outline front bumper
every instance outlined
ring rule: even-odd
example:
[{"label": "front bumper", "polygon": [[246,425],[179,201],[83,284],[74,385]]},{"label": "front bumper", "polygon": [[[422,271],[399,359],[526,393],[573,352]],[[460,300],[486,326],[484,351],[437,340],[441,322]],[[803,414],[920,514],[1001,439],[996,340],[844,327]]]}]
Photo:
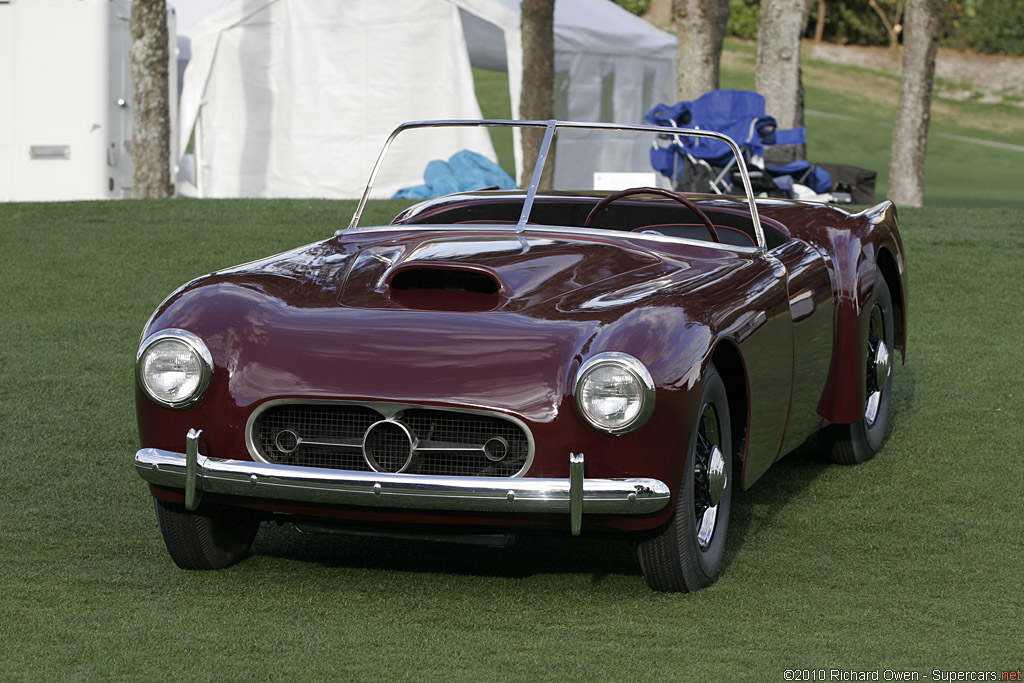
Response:
[{"label": "front bumper", "polygon": [[494,513],[568,513],[572,535],[579,535],[583,514],[639,515],[657,512],[665,507],[671,496],[668,486],[656,479],[644,478],[616,479],[584,479],[584,456],[570,454],[570,478],[503,478],[428,476],[336,470],[210,458],[198,454],[198,431],[192,430],[186,438],[186,454],[145,447],[135,454],[135,467],[141,477],[151,484],[185,490],[187,509],[197,509],[202,492],[282,500],[293,502],[444,511],[464,511]]}]

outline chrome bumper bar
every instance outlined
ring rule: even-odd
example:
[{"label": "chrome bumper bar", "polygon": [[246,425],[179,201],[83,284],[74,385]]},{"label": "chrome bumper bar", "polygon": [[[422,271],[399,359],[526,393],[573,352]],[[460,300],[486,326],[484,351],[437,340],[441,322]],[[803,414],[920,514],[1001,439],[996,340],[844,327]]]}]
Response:
[{"label": "chrome bumper bar", "polygon": [[293,502],[449,511],[517,513],[569,513],[572,535],[579,535],[583,514],[638,515],[660,511],[669,502],[670,491],[662,481],[646,478],[618,479],[584,479],[583,474],[583,456],[570,454],[570,475],[569,479],[549,478],[506,478],[427,476],[336,470],[210,458],[197,454],[198,432],[189,431],[186,454],[151,448],[140,449],[135,455],[135,468],[142,478],[152,484],[185,490],[187,509],[197,509],[202,492],[284,500]]}]

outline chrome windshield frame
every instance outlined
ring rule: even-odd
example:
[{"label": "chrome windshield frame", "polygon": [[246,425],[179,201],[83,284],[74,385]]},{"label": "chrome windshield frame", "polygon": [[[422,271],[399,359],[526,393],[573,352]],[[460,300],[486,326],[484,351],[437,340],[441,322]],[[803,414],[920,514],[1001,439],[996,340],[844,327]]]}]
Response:
[{"label": "chrome windshield frame", "polygon": [[765,236],[760,220],[748,170],[741,151],[735,141],[728,136],[713,131],[648,125],[590,122],[489,119],[471,120],[448,119],[442,120],[413,121],[401,124],[388,137],[372,169],[367,184],[347,229],[357,228],[374,183],[388,151],[396,137],[404,131],[421,128],[466,127],[485,127],[544,128],[544,135],[516,228],[517,233],[523,232],[539,189],[540,178],[548,158],[551,144],[558,129],[597,130],[635,132],[644,132],[676,138],[687,137],[698,137],[716,140],[726,143],[732,151],[743,185],[756,237],[757,248],[762,251],[767,249]]}]

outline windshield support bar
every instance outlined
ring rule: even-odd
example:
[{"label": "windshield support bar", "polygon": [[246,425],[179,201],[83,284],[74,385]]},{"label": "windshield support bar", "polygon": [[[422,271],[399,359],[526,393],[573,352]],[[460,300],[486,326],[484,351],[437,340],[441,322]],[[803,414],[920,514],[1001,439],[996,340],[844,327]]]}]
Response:
[{"label": "windshield support bar", "polygon": [[533,203],[539,188],[540,181],[554,135],[557,121],[549,120],[546,124],[538,155],[534,165],[531,179],[523,205],[522,212],[517,225],[517,233],[522,233],[525,229],[528,217],[532,209]]}]

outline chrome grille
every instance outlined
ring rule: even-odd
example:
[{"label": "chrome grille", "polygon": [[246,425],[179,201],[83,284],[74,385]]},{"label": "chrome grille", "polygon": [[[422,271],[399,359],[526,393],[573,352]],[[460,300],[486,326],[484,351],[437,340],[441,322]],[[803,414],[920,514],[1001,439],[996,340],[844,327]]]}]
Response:
[{"label": "chrome grille", "polygon": [[[260,455],[269,462],[314,467],[351,470],[371,470],[362,455],[362,438],[368,427],[385,418],[372,408],[355,405],[345,405],[341,411],[337,406],[322,405],[286,404],[275,406],[261,413],[254,425],[252,439]],[[289,431],[297,437],[296,449],[290,450],[282,448],[281,435]]]},{"label": "chrome grille", "polygon": [[424,475],[506,477],[517,475],[526,467],[532,454],[532,440],[522,423],[497,414],[383,404],[361,405],[357,404],[317,402],[313,403],[271,403],[250,421],[250,443],[258,458],[272,463],[345,470],[395,472]]}]

